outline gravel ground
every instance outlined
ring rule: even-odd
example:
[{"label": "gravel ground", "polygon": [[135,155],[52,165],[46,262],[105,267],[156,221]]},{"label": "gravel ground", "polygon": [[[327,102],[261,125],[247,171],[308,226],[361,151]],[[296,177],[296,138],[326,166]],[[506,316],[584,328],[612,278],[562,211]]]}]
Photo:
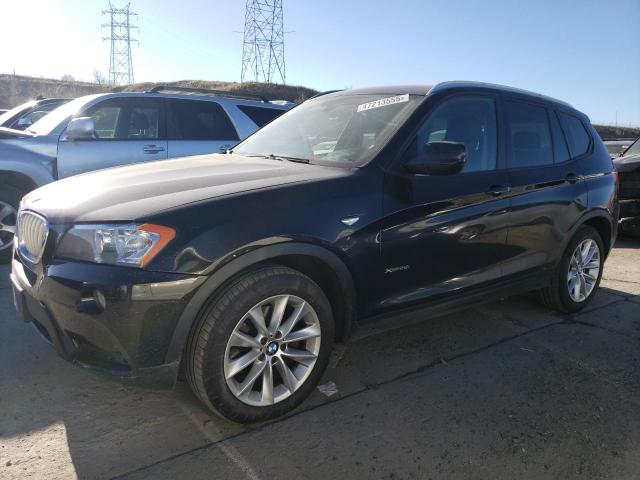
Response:
[{"label": "gravel ground", "polygon": [[127,385],[66,364],[43,342],[32,327],[20,321],[12,306],[7,267],[0,267],[0,479],[51,478],[249,478],[503,478],[640,478],[640,242],[619,241],[606,265],[601,289],[588,311],[567,317],[545,310],[527,295],[505,300],[359,340],[337,349],[322,383],[334,382],[339,392],[329,397],[318,391],[291,415],[267,424],[245,427],[221,420],[205,411],[183,383],[171,391],[155,391]]}]

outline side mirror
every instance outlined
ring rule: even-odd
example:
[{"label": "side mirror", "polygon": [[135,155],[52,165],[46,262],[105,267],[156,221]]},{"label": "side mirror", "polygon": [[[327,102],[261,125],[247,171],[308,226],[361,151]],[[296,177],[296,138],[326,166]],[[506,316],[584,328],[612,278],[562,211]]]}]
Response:
[{"label": "side mirror", "polygon": [[21,117],[17,122],[17,126],[21,128],[19,129],[24,129],[30,127],[33,123],[30,117]]},{"label": "side mirror", "polygon": [[430,142],[424,145],[422,155],[414,158],[405,164],[406,169],[410,172],[418,174],[437,175],[451,175],[459,173],[464,167],[466,160],[466,148],[464,144],[460,143],[443,141],[437,142]]},{"label": "side mirror", "polygon": [[70,121],[65,131],[64,139],[70,141],[87,139],[91,139],[95,138],[95,129],[94,120],[89,117],[78,117],[80,118],[75,118]]}]

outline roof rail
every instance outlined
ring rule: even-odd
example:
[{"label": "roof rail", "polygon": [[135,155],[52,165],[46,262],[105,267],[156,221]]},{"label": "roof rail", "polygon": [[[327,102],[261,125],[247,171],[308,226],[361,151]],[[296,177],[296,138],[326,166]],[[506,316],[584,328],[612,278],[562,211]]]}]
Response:
[{"label": "roof rail", "polygon": [[342,89],[336,89],[334,90],[330,90],[316,93],[308,99],[311,99],[315,98],[329,94],[339,92],[344,90]]},{"label": "roof rail", "polygon": [[270,101],[261,95],[254,95],[221,90],[191,87],[177,86],[157,85],[144,93],[159,93],[165,91],[169,91],[191,93],[196,93],[221,96],[241,99],[254,100],[267,103]]}]

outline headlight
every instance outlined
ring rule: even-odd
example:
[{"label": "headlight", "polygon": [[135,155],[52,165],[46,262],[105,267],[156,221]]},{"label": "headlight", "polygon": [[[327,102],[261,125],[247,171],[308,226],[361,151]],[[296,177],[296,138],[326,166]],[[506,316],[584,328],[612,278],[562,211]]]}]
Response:
[{"label": "headlight", "polygon": [[64,234],[56,250],[56,257],[101,263],[142,267],[146,266],[175,236],[175,231],[167,227],[150,224],[104,225],[77,225],[73,227]]}]

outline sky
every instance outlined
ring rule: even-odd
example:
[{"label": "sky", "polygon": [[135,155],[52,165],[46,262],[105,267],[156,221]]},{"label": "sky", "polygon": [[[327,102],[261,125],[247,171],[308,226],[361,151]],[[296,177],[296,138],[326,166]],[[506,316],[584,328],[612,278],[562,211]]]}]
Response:
[{"label": "sky", "polygon": [[[519,87],[565,100],[591,117],[592,122],[640,126],[640,0],[391,0],[283,0],[287,83],[322,90],[390,84],[430,84],[447,80],[476,80]],[[131,0],[131,9],[139,14],[138,44],[132,48],[135,81],[166,81],[188,79],[240,81],[245,0]],[[109,33],[100,26],[108,20],[100,11],[108,7],[108,0],[0,0],[3,14],[0,31],[0,72],[55,78],[68,74],[78,79],[92,80],[94,69],[108,76],[109,44],[101,39]],[[115,6],[124,6],[125,0],[112,0]]]}]

